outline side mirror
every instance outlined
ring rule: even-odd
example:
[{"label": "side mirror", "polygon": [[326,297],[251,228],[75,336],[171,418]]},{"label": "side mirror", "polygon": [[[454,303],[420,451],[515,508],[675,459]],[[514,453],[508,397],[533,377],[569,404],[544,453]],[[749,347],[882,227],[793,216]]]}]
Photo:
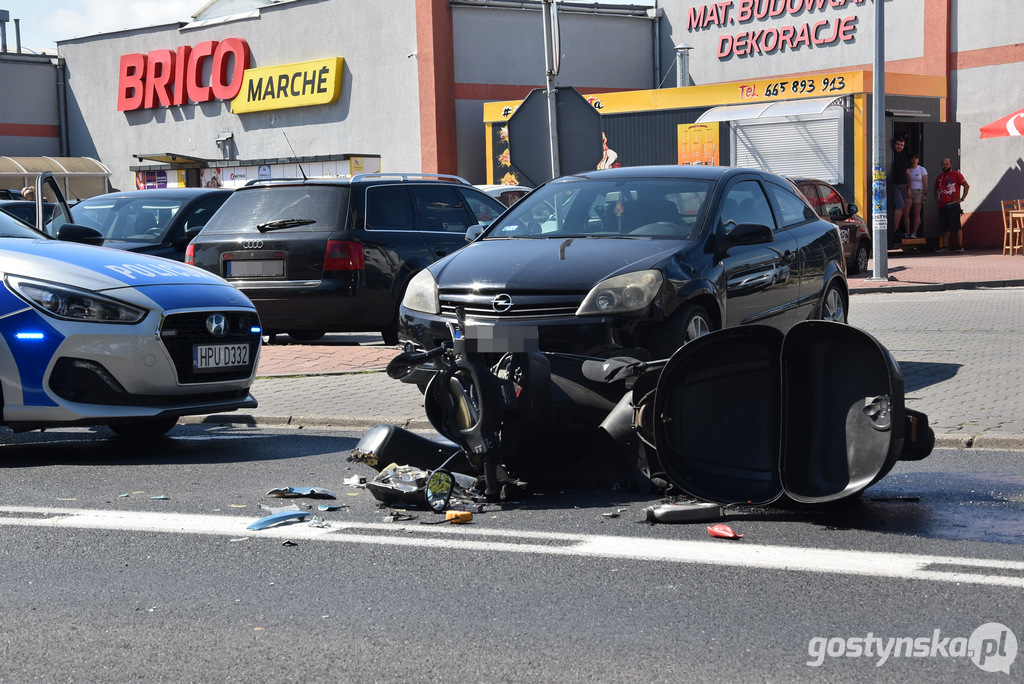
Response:
[{"label": "side mirror", "polygon": [[443,345],[432,350],[424,351],[420,352],[416,351],[407,351],[400,354],[391,360],[386,367],[386,374],[393,379],[401,379],[408,376],[414,370],[419,366],[428,361],[441,355],[446,349]]},{"label": "side mirror", "polygon": [[179,250],[184,250],[187,245],[196,237],[200,234],[203,226],[194,226],[187,229],[184,233],[180,235],[172,241],[172,247]]},{"label": "side mirror", "polygon": [[468,227],[465,238],[467,242],[472,242],[479,238],[485,230],[484,226],[479,224],[475,224],[475,225]]},{"label": "side mirror", "polygon": [[847,206],[848,216],[852,216],[859,213],[859,209],[857,205],[852,203]]},{"label": "side mirror", "polygon": [[772,242],[774,239],[772,229],[765,225],[752,223],[742,223],[735,226],[725,236],[728,245],[744,245],[763,244]]},{"label": "side mirror", "polygon": [[428,479],[424,488],[424,497],[426,506],[435,512],[440,512],[444,510],[448,507],[454,486],[454,477],[450,472],[443,470],[437,470],[432,472]]},{"label": "side mirror", "polygon": [[64,223],[58,228],[56,236],[58,240],[90,245],[97,246],[102,246],[104,242],[104,236],[98,231],[90,227],[71,223]]}]

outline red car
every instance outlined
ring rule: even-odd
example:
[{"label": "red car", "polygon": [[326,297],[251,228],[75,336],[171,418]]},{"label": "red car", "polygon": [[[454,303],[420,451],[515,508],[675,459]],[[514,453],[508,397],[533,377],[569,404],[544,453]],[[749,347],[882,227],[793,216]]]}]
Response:
[{"label": "red car", "polygon": [[871,236],[866,223],[858,214],[858,206],[847,202],[835,187],[825,181],[802,178],[790,178],[819,215],[837,226],[841,236],[848,275],[855,275],[867,271],[868,261],[872,253]]}]

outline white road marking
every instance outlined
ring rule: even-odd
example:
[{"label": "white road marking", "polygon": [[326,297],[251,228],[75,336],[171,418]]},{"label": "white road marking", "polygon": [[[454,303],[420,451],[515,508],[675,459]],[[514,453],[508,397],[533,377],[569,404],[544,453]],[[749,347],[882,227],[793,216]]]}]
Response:
[{"label": "white road marking", "polygon": [[222,535],[231,538],[269,538],[437,548],[496,553],[524,553],[753,568],[990,585],[1024,588],[1024,562],[1003,560],[761,545],[746,542],[637,539],[623,536],[568,534],[521,530],[489,530],[478,527],[339,522],[331,521],[332,527],[311,527],[303,523],[284,525],[255,532],[245,529],[255,518],[237,516],[108,511],[87,509],[0,506],[0,526],[28,526],[168,533]]}]

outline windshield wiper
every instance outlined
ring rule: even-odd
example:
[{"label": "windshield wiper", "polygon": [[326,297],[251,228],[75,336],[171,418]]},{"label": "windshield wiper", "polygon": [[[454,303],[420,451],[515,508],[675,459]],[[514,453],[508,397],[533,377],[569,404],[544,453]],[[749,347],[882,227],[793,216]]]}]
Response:
[{"label": "windshield wiper", "polygon": [[256,227],[259,232],[265,232],[315,223],[316,219],[299,219],[293,218],[291,219],[281,219],[258,224]]}]

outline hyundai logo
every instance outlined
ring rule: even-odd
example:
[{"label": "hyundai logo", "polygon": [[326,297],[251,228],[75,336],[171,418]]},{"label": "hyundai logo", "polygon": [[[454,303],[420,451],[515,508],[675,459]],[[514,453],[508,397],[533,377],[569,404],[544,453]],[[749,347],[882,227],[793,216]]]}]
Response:
[{"label": "hyundai logo", "polygon": [[506,313],[512,308],[513,304],[511,296],[503,293],[496,296],[491,300],[492,309],[497,313]]},{"label": "hyundai logo", "polygon": [[242,240],[241,243],[242,248],[252,250],[259,249],[263,248],[264,244],[263,240]]},{"label": "hyundai logo", "polygon": [[228,331],[228,322],[226,316],[219,313],[209,314],[206,320],[206,328],[214,337],[224,337]]}]

